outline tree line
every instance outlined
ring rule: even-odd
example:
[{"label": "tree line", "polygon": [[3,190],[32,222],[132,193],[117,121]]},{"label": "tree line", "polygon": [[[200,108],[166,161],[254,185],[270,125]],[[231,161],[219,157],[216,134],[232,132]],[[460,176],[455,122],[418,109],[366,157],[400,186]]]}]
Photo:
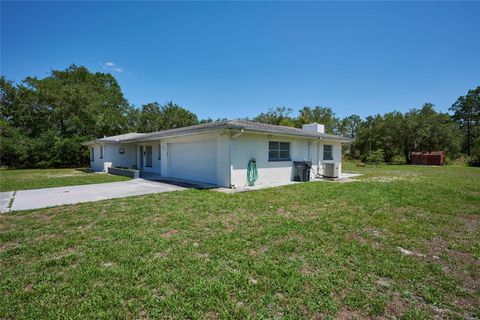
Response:
[{"label": "tree line", "polygon": [[[46,78],[28,77],[17,84],[0,76],[0,161],[2,166],[17,167],[55,167],[84,165],[88,163],[88,150],[81,146],[81,142],[101,137],[131,132],[149,132],[220,120],[200,119],[192,112],[172,102],[162,104],[155,102],[136,107],[126,100],[116,79],[109,73],[90,72],[86,67],[72,65],[64,70],[54,70]],[[301,108],[295,116],[291,108],[278,107],[259,114],[251,120],[266,123],[300,128],[303,124],[315,122],[324,124],[327,133],[345,135],[356,140],[345,148],[348,157],[370,162],[410,162],[410,154],[414,151],[430,151],[443,150],[451,160],[466,155],[472,164],[480,164],[480,86],[455,100],[450,109],[452,114],[437,112],[432,104],[426,103],[420,108],[414,108],[404,113],[395,111],[380,115],[369,116],[364,119],[357,115],[338,118],[331,108],[318,106]]]}]

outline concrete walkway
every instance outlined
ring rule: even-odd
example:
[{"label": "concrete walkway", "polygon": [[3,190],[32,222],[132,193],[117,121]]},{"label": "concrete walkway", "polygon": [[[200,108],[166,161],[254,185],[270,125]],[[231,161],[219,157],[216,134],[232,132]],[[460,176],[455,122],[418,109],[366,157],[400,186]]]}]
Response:
[{"label": "concrete walkway", "polygon": [[[187,189],[183,187],[160,182],[149,181],[142,179],[134,179],[129,181],[86,185],[28,190],[20,190],[15,192],[0,192],[0,212],[35,209],[63,205],[95,201],[141,195],[166,192]],[[11,202],[11,208],[7,207]]]}]

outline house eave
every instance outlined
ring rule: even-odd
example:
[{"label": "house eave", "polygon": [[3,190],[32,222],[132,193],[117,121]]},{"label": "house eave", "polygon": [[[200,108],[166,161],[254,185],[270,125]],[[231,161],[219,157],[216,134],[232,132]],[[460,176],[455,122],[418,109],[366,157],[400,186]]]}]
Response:
[{"label": "house eave", "polygon": [[108,137],[87,142],[85,145],[97,143],[105,144],[106,143],[133,143],[138,142],[159,140],[161,139],[187,136],[227,130],[233,130],[253,133],[266,134],[276,136],[295,137],[309,139],[319,139],[327,141],[333,141],[343,143],[349,143],[353,142],[353,139],[341,136],[330,135],[322,133],[310,132],[298,129],[279,126],[275,126],[278,128],[262,127],[257,127],[257,125],[253,123],[249,124],[241,123],[233,123],[229,121],[226,121],[204,127],[194,126],[191,128],[184,128],[172,129],[150,133],[146,133],[142,136],[113,140],[104,140],[109,138]]}]

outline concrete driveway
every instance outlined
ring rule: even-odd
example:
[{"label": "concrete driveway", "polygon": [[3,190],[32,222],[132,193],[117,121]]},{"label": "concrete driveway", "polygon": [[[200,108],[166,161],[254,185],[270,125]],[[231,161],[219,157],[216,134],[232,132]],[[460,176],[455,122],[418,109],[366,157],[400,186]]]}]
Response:
[{"label": "concrete driveway", "polygon": [[[165,183],[150,181],[142,179],[134,179],[123,182],[119,182],[95,184],[76,186],[51,188],[28,190],[22,190],[14,192],[4,192],[0,193],[0,212],[34,209],[56,206],[61,205],[72,204],[133,196],[148,194],[159,193],[187,189],[183,187]],[[11,208],[7,207],[11,202]]]}]

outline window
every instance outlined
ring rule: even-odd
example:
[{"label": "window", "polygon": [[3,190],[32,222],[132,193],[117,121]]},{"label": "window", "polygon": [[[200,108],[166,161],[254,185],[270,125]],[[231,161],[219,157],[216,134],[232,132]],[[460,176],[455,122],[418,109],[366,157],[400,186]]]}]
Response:
[{"label": "window", "polygon": [[288,142],[281,142],[269,141],[269,161],[290,161],[290,143]]},{"label": "window", "polygon": [[158,150],[158,160],[161,160],[161,144],[159,144],[158,147],[159,147]]},{"label": "window", "polygon": [[94,162],[94,147],[91,147],[90,150],[90,161],[93,162]]},{"label": "window", "polygon": [[103,146],[100,146],[100,151],[99,158],[102,159],[103,159],[103,152],[104,150]]},{"label": "window", "polygon": [[332,145],[324,145],[323,148],[323,160],[333,160],[332,147]]}]

